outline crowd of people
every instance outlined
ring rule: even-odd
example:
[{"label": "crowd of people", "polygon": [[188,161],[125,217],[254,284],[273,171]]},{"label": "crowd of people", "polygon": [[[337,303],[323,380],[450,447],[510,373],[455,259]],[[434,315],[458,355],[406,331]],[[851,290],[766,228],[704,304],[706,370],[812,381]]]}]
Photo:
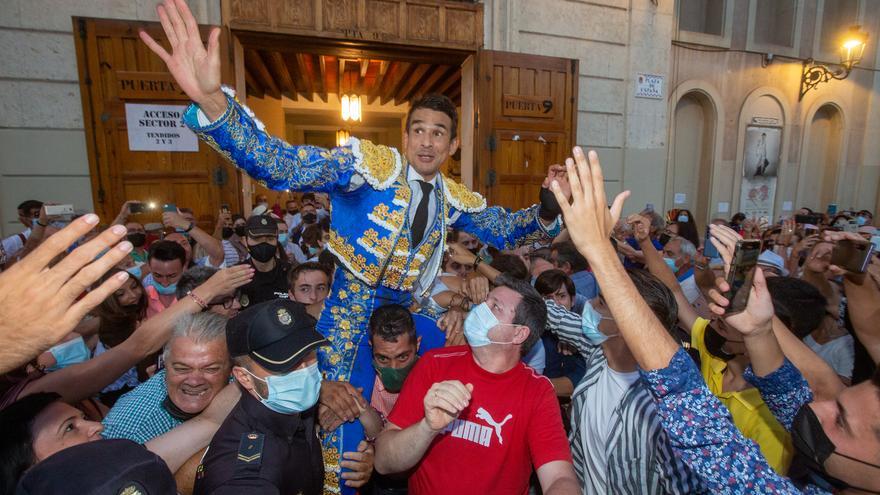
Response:
[{"label": "crowd of people", "polygon": [[[29,199],[18,206],[23,231],[2,240],[0,283],[0,493],[376,493],[650,494],[655,493],[880,493],[880,258],[871,253],[863,267],[842,263],[838,252],[855,244],[868,252],[878,238],[870,211],[818,214],[806,209],[773,223],[739,214],[700,225],[686,208],[660,213],[650,206],[623,217],[629,191],[607,199],[598,155],[575,148],[565,164],[550,167],[534,206],[517,212],[499,208],[441,174],[440,166],[458,148],[456,109],[447,98],[431,94],[412,102],[400,151],[356,138],[333,150],[291,145],[268,135],[250,111],[220,86],[216,29],[205,46],[185,1],[168,0],[158,9],[172,52],[140,33],[193,101],[183,122],[241,169],[274,189],[295,191],[274,199],[260,195],[247,216],[221,208],[212,222],[186,207],[165,208],[159,224],[138,223],[139,200],[131,199],[105,226],[94,213],[65,219],[49,215],[51,204]],[[757,264],[739,278],[745,244],[759,246]]]}]

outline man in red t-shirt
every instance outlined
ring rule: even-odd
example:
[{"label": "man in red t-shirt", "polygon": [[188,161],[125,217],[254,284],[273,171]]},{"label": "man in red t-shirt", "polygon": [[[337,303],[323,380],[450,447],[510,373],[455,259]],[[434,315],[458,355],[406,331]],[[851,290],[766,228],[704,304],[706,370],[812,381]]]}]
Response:
[{"label": "man in red t-shirt", "polygon": [[554,391],[550,381],[522,363],[521,359],[538,339],[546,321],[546,307],[540,296],[529,284],[501,275],[486,301],[470,312],[463,329],[470,346],[449,347],[432,351],[423,356],[408,377],[386,427],[376,443],[375,468],[383,474],[400,472],[415,468],[409,482],[411,493],[458,493],[527,494],[531,471],[535,468],[544,494],[576,494],[580,492]]}]

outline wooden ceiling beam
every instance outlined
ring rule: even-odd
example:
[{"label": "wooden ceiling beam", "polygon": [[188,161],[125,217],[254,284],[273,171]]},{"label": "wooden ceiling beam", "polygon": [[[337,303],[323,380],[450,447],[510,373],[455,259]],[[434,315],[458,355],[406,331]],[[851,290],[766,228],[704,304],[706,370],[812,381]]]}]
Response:
[{"label": "wooden ceiling beam", "polygon": [[388,101],[395,99],[395,96],[417,68],[420,66],[416,64],[402,63],[401,65],[401,69],[389,87],[387,92],[383,92],[380,100],[383,105]]},{"label": "wooden ceiling beam", "polygon": [[431,67],[431,65],[425,64],[420,64],[416,66],[414,71],[407,77],[405,82],[394,95],[394,99],[397,104],[408,100],[406,95],[410,94],[417,86],[423,77]]},{"label": "wooden ceiling beam", "polygon": [[417,95],[423,95],[428,93],[431,87],[435,85],[438,80],[446,73],[447,66],[434,66],[431,71],[430,69],[418,84],[411,89],[404,97],[405,100],[409,100]]},{"label": "wooden ceiling beam", "polygon": [[453,74],[444,81],[440,83],[435,92],[442,94],[449,94],[448,92],[453,85],[457,82],[460,82],[461,76],[460,70],[456,70],[454,74]]},{"label": "wooden ceiling beam", "polygon": [[325,78],[326,92],[334,94],[338,94],[340,93],[338,73],[338,64],[335,56],[322,56],[322,60],[325,60],[326,75]]},{"label": "wooden ceiling beam", "polygon": [[251,89],[248,92],[249,95],[259,98],[263,98],[265,95],[265,91],[263,87],[252,73],[252,71],[247,67],[245,67],[245,76],[246,86]]},{"label": "wooden ceiling beam", "polygon": [[454,78],[460,70],[460,66],[444,66],[439,72],[441,77],[432,83],[426,83],[425,88],[425,94],[432,93],[441,93],[438,88],[451,79],[449,78]]},{"label": "wooden ceiling beam", "polygon": [[383,85],[387,79],[390,79],[389,73],[392,62],[384,60],[379,62],[380,63],[376,78],[373,85],[368,92],[368,104],[372,104],[379,96]]},{"label": "wooden ceiling beam", "polygon": [[361,79],[365,78],[370,65],[370,59],[362,58],[359,61],[360,77]]},{"label": "wooden ceiling beam", "polygon": [[276,78],[280,81],[281,88],[285,96],[294,100],[297,100],[297,89],[294,83],[288,68],[281,53],[274,51],[269,53],[269,65],[274,73]]},{"label": "wooden ceiling beam", "polygon": [[256,50],[247,50],[246,56],[252,64],[255,74],[260,81],[264,88],[266,93],[273,98],[280,99],[281,95],[281,91],[268,69],[260,53]]},{"label": "wooden ceiling beam", "polygon": [[326,103],[328,102],[328,94],[326,80],[326,66],[325,57],[321,55],[315,55],[317,58],[317,62],[318,70],[317,79],[319,82],[319,90],[318,94],[322,101]]},{"label": "wooden ceiling beam", "polygon": [[314,96],[315,90],[313,82],[313,75],[311,71],[309,61],[305,58],[309,55],[302,53],[297,53],[294,58],[296,60],[297,68],[301,74],[305,89],[303,93],[304,98],[311,102],[314,100]]}]

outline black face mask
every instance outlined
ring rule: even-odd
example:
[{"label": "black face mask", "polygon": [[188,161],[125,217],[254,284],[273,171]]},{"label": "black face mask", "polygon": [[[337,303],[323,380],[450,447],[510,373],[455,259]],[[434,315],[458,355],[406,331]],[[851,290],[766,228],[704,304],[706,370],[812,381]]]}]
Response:
[{"label": "black face mask", "polygon": [[235,232],[233,228],[229,227],[223,227],[222,230],[222,238],[225,240],[230,238]]},{"label": "black face mask", "polygon": [[880,469],[880,465],[874,464],[836,452],[836,447],[824,431],[820,421],[811,407],[806,404],[799,409],[792,422],[791,434],[792,444],[795,450],[796,460],[816,477],[820,478],[835,488],[839,489],[850,488],[869,493],[880,493],[876,491],[852,486],[843,481],[838,479],[827,473],[824,464],[831,455],[835,454],[855,462]]},{"label": "black face mask", "polygon": [[658,240],[663,247],[667,244],[671,237],[669,234],[664,233],[659,236]]},{"label": "black face mask", "polygon": [[711,326],[707,326],[704,336],[704,344],[708,352],[715,357],[727,362],[735,358],[737,354],[732,354],[723,350],[724,343],[729,342]]},{"label": "black face mask", "polygon": [[257,261],[265,263],[274,258],[275,254],[277,250],[277,246],[264,242],[252,246],[248,246],[248,250],[252,258]]},{"label": "black face mask", "polygon": [[199,414],[197,413],[188,413],[182,410],[171,401],[170,397],[166,395],[166,397],[162,404],[163,408],[173,417],[177,419],[182,421],[186,421],[195,417]]},{"label": "black face mask", "polygon": [[234,232],[237,236],[241,237],[245,237],[246,235],[246,227],[244,226],[238,226],[234,228]]},{"label": "black face mask", "polygon": [[143,246],[146,242],[146,233],[131,233],[126,236],[127,239],[134,247],[139,248]]},{"label": "black face mask", "polygon": [[307,213],[303,215],[302,216],[303,222],[309,224],[315,223],[317,219],[317,214],[315,213]]}]

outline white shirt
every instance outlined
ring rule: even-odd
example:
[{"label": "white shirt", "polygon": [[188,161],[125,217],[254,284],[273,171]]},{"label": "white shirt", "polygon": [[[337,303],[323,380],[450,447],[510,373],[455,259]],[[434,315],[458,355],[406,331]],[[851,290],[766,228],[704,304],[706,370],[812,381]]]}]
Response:
[{"label": "white shirt", "polygon": [[0,241],[0,263],[4,263],[14,258],[24,246],[22,235],[26,239],[30,237],[31,231],[30,227],[19,234],[14,234]]},{"label": "white shirt", "polygon": [[695,281],[695,277],[692,273],[690,276],[679,282],[683,292],[687,299],[689,303],[693,304],[695,301],[701,297],[701,293]]},{"label": "white shirt", "polygon": [[838,375],[851,379],[854,365],[854,341],[852,336],[847,334],[836,338],[824,344],[820,344],[815,341],[811,335],[806,336],[803,340],[806,345],[817,354],[833,368]]},{"label": "white shirt", "polygon": [[580,436],[588,467],[585,471],[584,489],[583,493],[607,493],[607,488],[606,474],[607,442],[610,433],[609,429],[614,411],[620,403],[624,395],[633,383],[639,379],[638,371],[623,373],[612,370],[609,366],[605,365],[599,375],[597,382],[590,388],[589,399],[590,407],[584,407],[579,423],[587,429]]}]

